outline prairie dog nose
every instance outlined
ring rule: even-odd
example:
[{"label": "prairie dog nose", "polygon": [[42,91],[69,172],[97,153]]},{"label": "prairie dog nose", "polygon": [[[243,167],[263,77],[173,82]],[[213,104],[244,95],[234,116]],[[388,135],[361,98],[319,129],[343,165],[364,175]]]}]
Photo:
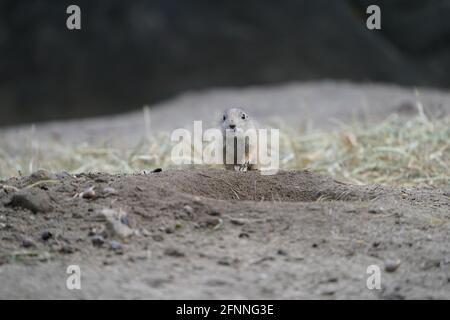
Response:
[{"label": "prairie dog nose", "polygon": [[232,129],[235,129],[236,127],[236,125],[235,124],[231,124],[228,126]]}]

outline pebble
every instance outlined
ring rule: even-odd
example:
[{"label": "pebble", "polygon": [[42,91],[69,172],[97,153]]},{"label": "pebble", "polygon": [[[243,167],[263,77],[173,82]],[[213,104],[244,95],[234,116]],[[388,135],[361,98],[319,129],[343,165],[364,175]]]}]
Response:
[{"label": "pebble", "polygon": [[111,241],[110,242],[110,249],[115,250],[122,250],[123,248],[122,244],[119,241],[113,240]]},{"label": "pebble", "polygon": [[73,178],[73,176],[69,174],[69,173],[65,171],[63,171],[56,173],[57,180],[58,179],[68,179]]},{"label": "pebble", "polygon": [[74,248],[69,245],[66,244],[62,246],[59,251],[61,252],[59,253],[66,254],[70,254],[74,253]]},{"label": "pebble", "polygon": [[379,242],[373,242],[372,245],[373,248],[378,248],[379,247],[381,243]]},{"label": "pebble", "polygon": [[53,234],[49,231],[45,231],[41,233],[41,239],[45,241],[49,240],[49,239],[53,238]]},{"label": "pebble", "polygon": [[39,261],[41,262],[45,262],[49,260],[50,260],[51,256],[52,255],[48,252],[43,252],[42,254],[38,256]]},{"label": "pebble", "polygon": [[158,234],[154,235],[153,234],[152,239],[155,241],[160,242],[164,240],[164,237],[162,235]]},{"label": "pebble", "polygon": [[220,212],[216,210],[213,210],[209,212],[209,215],[214,216],[219,216],[222,214]]},{"label": "pebble", "polygon": [[24,238],[22,241],[22,246],[25,248],[32,248],[36,247],[36,243],[30,238]]},{"label": "pebble", "polygon": [[102,246],[105,242],[105,240],[103,236],[99,235],[96,235],[92,236],[91,240],[93,245],[98,247]]},{"label": "pebble", "polygon": [[167,248],[166,250],[165,248],[164,254],[168,256],[175,257],[183,257],[186,255],[183,252],[178,249],[174,248]]},{"label": "pebble", "polygon": [[124,215],[120,217],[120,222],[123,224],[127,226],[130,226],[130,222],[128,216],[126,215]]},{"label": "pebble", "polygon": [[204,223],[206,227],[215,227],[222,223],[222,220],[219,218],[208,218],[210,219],[206,219],[202,222]]},{"label": "pebble", "polygon": [[380,214],[384,212],[386,210],[382,207],[378,207],[374,206],[375,207],[369,207],[368,212],[371,214]]},{"label": "pebble", "polygon": [[81,198],[90,199],[92,199],[96,197],[96,191],[95,193],[94,187],[90,187],[83,191],[80,195]]},{"label": "pebble", "polygon": [[164,228],[164,230],[167,234],[171,234],[174,233],[175,229],[173,227],[167,226],[169,227]]},{"label": "pebble", "polygon": [[397,259],[395,260],[386,260],[384,264],[384,267],[386,272],[395,272],[399,267],[401,263],[401,260]]},{"label": "pebble", "polygon": [[117,193],[117,192],[114,188],[110,187],[105,187],[102,191],[102,192],[105,196],[116,195]]},{"label": "pebble", "polygon": [[53,209],[50,198],[46,192],[40,189],[28,189],[26,190],[21,190],[15,193],[12,197],[9,203],[10,206],[24,208],[22,209],[27,209],[35,213],[41,212],[44,213],[52,211]]},{"label": "pebble", "polygon": [[191,206],[187,205],[186,204],[183,208],[184,211],[189,215],[193,215],[194,211],[194,210]]},{"label": "pebble", "polygon": [[245,225],[246,221],[242,219],[234,218],[230,218],[230,221],[232,224],[240,226]]},{"label": "pebble", "polygon": [[232,261],[230,259],[226,258],[222,258],[220,259],[216,262],[220,265],[226,266],[230,266],[232,263]]},{"label": "pebble", "polygon": [[34,172],[30,175],[30,182],[33,183],[41,181],[50,180],[56,180],[58,179],[57,175],[54,174],[49,171],[41,169]]}]

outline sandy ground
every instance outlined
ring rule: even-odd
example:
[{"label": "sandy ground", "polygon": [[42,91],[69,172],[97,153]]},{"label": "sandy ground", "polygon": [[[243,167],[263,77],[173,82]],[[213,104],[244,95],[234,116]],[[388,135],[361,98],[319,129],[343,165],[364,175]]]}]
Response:
[{"label": "sandy ground", "polygon": [[[392,299],[415,298],[450,298],[450,223],[450,193],[438,190],[414,189],[391,189],[379,186],[353,186],[319,175],[303,171],[282,172],[273,176],[263,176],[256,172],[242,173],[211,169],[160,172],[143,175],[113,176],[101,174],[82,175],[75,177],[60,174],[55,181],[17,192],[0,192],[1,238],[0,298],[268,298],[383,298]],[[74,264],[80,266],[82,274],[82,290],[66,290],[66,267]],[[370,290],[366,287],[367,267],[374,264],[381,267],[381,290]],[[118,228],[107,221],[102,213],[105,208],[122,213]],[[93,185],[98,192],[91,198],[73,197]],[[8,185],[20,188],[28,184],[30,177],[6,181]]]},{"label": "sandy ground", "polygon": [[[450,189],[414,188],[391,188],[384,186],[355,186],[300,169],[265,177],[256,172],[228,172],[218,169],[165,171],[161,172],[131,175],[84,174],[73,176],[63,173],[38,172],[31,176],[0,181],[0,275],[0,298],[168,298],[276,299],[280,298],[371,299],[450,298]],[[300,85],[296,84],[273,88],[253,88],[242,90],[215,90],[204,93],[190,93],[152,108],[152,130],[167,130],[188,124],[194,119],[212,120],[212,115],[232,104],[242,104],[260,119],[269,121],[274,115],[293,124],[310,120],[317,128],[331,128],[354,117],[367,122],[380,120],[392,112],[413,113],[416,97],[413,90],[387,86],[324,82]],[[117,145],[125,145],[145,131],[141,112],[119,117],[38,125],[37,135],[44,141],[57,135],[69,143],[90,139],[114,132]],[[428,113],[437,116],[450,113],[450,94],[433,90],[420,90],[420,97]],[[67,290],[66,285],[68,265],[78,265],[81,269],[82,290]],[[369,290],[366,285],[369,265],[379,265],[381,272],[381,290]],[[3,137],[15,137],[24,127],[2,130]]]}]

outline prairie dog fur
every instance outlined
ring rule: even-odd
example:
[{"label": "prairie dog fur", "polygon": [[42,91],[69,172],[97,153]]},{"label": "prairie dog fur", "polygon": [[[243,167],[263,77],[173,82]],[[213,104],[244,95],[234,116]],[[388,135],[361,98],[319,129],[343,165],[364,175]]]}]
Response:
[{"label": "prairie dog fur", "polygon": [[[258,158],[258,144],[257,139],[245,139],[245,133],[253,129],[256,135],[259,127],[257,122],[248,115],[248,113],[241,109],[237,108],[231,108],[225,111],[224,111],[220,120],[220,126],[223,137],[223,156],[225,168],[228,170],[244,171],[251,170],[258,170],[259,166],[256,162]],[[227,143],[226,139],[228,130],[228,135],[231,135],[236,138],[238,146],[240,145],[246,145],[243,154],[243,159],[239,159],[235,158],[235,150],[234,143],[227,148]],[[234,160],[234,163],[227,164],[226,161],[227,154],[231,154]]]}]

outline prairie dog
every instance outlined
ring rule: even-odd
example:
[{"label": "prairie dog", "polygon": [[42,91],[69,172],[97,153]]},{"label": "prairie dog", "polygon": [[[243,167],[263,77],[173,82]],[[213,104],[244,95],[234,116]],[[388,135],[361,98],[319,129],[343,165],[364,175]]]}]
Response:
[{"label": "prairie dog", "polygon": [[[223,137],[223,162],[227,170],[245,171],[250,170],[259,170],[257,161],[258,157],[258,149],[257,132],[258,126],[257,122],[248,115],[248,113],[241,109],[237,108],[231,108],[223,112],[220,124]],[[236,158],[235,153],[234,139],[235,137],[238,145],[245,146],[243,152],[241,160]],[[253,131],[256,138],[252,139],[246,139],[246,133]],[[233,163],[226,164],[227,154],[234,159]],[[229,136],[233,137],[230,145],[230,138],[229,140],[227,149],[227,131]]]}]

